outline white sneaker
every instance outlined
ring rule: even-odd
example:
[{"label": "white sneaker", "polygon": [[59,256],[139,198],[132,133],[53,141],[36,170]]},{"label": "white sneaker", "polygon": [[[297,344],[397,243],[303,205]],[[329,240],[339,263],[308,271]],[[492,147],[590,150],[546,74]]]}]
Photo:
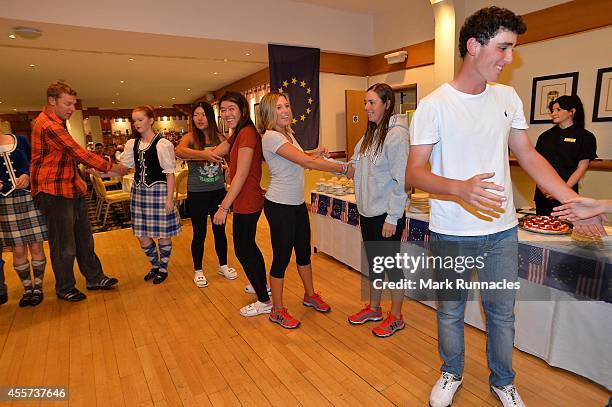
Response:
[{"label": "white sneaker", "polygon": [[[244,290],[246,294],[256,294],[256,293],[252,285],[250,284],[246,286]],[[271,294],[271,290],[269,286],[266,286],[269,297]]]},{"label": "white sneaker", "polygon": [[208,283],[206,278],[202,270],[196,270],[194,273],[194,282],[198,288],[204,288],[208,286]]},{"label": "white sneaker", "polygon": [[501,387],[494,386],[490,386],[491,391],[500,401],[504,407],[526,407],[525,403],[522,400],[515,386],[513,384]]},{"label": "white sneaker", "polygon": [[223,276],[229,280],[233,280],[237,278],[237,273],[234,268],[229,267],[226,265],[220,267],[217,273]]},{"label": "white sneaker", "polygon": [[432,407],[447,407],[451,405],[454,396],[456,392],[462,384],[463,380],[463,376],[459,378],[451,373],[443,372],[442,376],[438,380],[432,389],[430,396],[429,405]]},{"label": "white sneaker", "polygon": [[273,307],[271,302],[267,303],[260,302],[259,300],[240,309],[240,313],[242,316],[249,317],[256,316],[262,314],[269,314]]}]

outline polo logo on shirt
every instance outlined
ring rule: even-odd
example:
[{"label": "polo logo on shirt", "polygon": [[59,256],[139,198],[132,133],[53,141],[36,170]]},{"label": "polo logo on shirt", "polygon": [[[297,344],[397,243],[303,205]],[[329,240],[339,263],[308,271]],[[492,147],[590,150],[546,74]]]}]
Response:
[{"label": "polo logo on shirt", "polygon": [[564,141],[567,142],[572,142],[572,143],[576,142],[576,139],[574,138],[565,138]]},{"label": "polo logo on shirt", "polygon": [[505,118],[506,117],[508,117],[508,115],[506,111],[504,111]]}]

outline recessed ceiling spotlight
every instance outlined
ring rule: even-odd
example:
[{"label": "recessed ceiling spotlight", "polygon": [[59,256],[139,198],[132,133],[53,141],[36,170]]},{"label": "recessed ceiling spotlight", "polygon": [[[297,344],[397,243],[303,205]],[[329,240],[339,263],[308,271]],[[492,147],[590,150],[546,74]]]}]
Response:
[{"label": "recessed ceiling spotlight", "polygon": [[216,72],[213,72],[213,75],[218,75],[218,72],[214,71]]},{"label": "recessed ceiling spotlight", "polygon": [[36,28],[30,27],[26,27],[20,26],[22,27],[14,27],[13,30],[14,34],[15,34],[20,37],[26,39],[35,39],[41,36],[42,35],[42,31]]},{"label": "recessed ceiling spotlight", "polygon": [[0,101],[0,105],[1,104],[4,102]]},{"label": "recessed ceiling spotlight", "polygon": [[120,82],[122,85],[125,81],[124,80],[120,80]]},{"label": "recessed ceiling spotlight", "polygon": [[17,109],[15,108],[13,108],[13,111],[17,111]]},{"label": "recessed ceiling spotlight", "polygon": [[12,39],[16,39],[16,35],[14,34],[10,34],[8,37]]},{"label": "recessed ceiling spotlight", "polygon": [[31,67],[35,67],[36,65],[32,63],[28,65]]},{"label": "recessed ceiling spotlight", "polygon": [[191,91],[191,88],[187,88],[187,91]]},{"label": "recessed ceiling spotlight", "polygon": [[223,62],[228,62],[228,60],[229,59],[225,58],[224,57]]},{"label": "recessed ceiling spotlight", "polygon": [[158,105],[158,108],[162,108],[162,105]]},{"label": "recessed ceiling spotlight", "polygon": [[177,97],[172,97],[172,100],[175,100],[176,98]]},{"label": "recessed ceiling spotlight", "polygon": [[113,104],[115,104],[115,101],[110,102]]},{"label": "recessed ceiling spotlight", "polygon": [[133,60],[134,62],[134,58],[129,58],[128,61],[132,62]]},{"label": "recessed ceiling spotlight", "polygon": [[248,52],[245,53],[246,56],[250,56],[251,54]]}]

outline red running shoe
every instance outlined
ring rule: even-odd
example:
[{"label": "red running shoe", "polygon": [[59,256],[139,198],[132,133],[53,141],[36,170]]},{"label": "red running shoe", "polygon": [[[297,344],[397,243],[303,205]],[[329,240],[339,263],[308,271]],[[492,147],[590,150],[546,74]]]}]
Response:
[{"label": "red running shoe", "polygon": [[381,308],[377,311],[377,310],[372,309],[370,304],[367,304],[362,310],[357,313],[353,315],[348,317],[348,322],[355,325],[359,325],[369,321],[379,321],[383,320]]},{"label": "red running shoe", "polygon": [[287,329],[294,329],[300,326],[300,321],[295,318],[288,313],[287,309],[283,307],[283,308],[277,310],[273,310],[270,314],[269,319],[272,322],[278,323],[278,324]]},{"label": "red running shoe", "polygon": [[331,311],[331,307],[326,303],[318,293],[314,293],[311,297],[304,294],[303,303],[304,306],[311,307],[320,312],[325,313]]},{"label": "red running shoe", "polygon": [[378,337],[388,337],[392,335],[397,331],[404,329],[405,325],[402,315],[398,320],[389,312],[387,318],[380,324],[372,330],[373,334]]}]

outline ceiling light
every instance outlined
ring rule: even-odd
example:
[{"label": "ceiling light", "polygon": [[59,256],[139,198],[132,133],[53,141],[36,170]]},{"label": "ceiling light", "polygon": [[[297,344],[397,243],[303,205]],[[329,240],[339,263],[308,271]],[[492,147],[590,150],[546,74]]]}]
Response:
[{"label": "ceiling light", "polygon": [[4,102],[0,101],[0,105],[1,104]]},{"label": "ceiling light", "polygon": [[135,58],[129,58],[128,61],[130,61],[130,62],[135,60],[133,59]]},{"label": "ceiling light", "polygon": [[15,108],[12,109],[15,111],[17,111],[17,109]]},{"label": "ceiling light", "polygon": [[120,80],[120,83],[123,84],[124,82],[124,80]]},{"label": "ceiling light", "polygon": [[175,100],[176,98],[177,97],[172,97],[172,100]]},{"label": "ceiling light", "polygon": [[216,72],[213,72],[213,75],[218,75],[218,72],[214,71]]},{"label": "ceiling light", "polygon": [[14,34],[10,34],[8,37],[12,39],[16,39],[16,35]]},{"label": "ceiling light", "polygon": [[187,91],[191,91],[191,89],[189,88],[187,88]]},{"label": "ceiling light", "polygon": [[228,60],[229,59],[225,58],[224,57],[223,62],[227,62]]},{"label": "ceiling light", "polygon": [[252,55],[248,52],[244,54],[247,56],[249,56]]},{"label": "ceiling light", "polygon": [[37,65],[30,63],[32,64],[29,64],[30,67],[34,67]]},{"label": "ceiling light", "polygon": [[162,108],[162,105],[159,105],[158,108]]},{"label": "ceiling light", "polygon": [[115,101],[110,102],[113,104],[115,104]]},{"label": "ceiling light", "polygon": [[30,27],[14,27],[13,30],[14,34],[15,34],[22,38],[27,39],[35,39],[41,36],[42,35],[42,31],[36,28]]}]

